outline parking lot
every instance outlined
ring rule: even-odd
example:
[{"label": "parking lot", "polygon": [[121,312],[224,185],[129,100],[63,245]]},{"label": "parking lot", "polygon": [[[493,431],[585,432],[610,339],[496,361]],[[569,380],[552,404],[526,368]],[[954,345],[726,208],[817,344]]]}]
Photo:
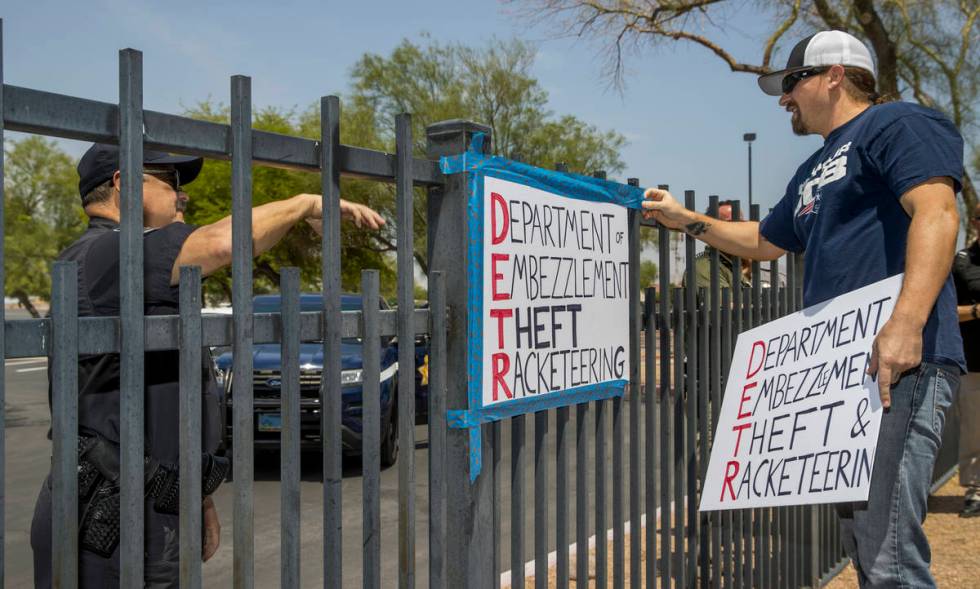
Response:
[{"label": "parking lot", "polygon": [[[6,381],[7,401],[6,506],[6,583],[8,587],[28,587],[33,585],[32,556],[29,541],[29,532],[35,497],[50,464],[51,442],[46,438],[50,422],[47,404],[47,386],[46,359],[8,360]],[[254,482],[256,587],[278,587],[280,538],[279,527],[279,458],[277,453],[258,452]],[[307,452],[302,458],[302,570],[304,586],[322,586],[322,495],[320,454]],[[344,503],[345,581],[360,584],[361,500],[360,466],[355,459],[345,462],[343,491]],[[215,495],[222,526],[222,545],[216,556],[204,566],[205,586],[232,586],[232,483],[225,483]],[[381,499],[383,578],[394,579],[397,573],[397,466],[383,471],[381,477]],[[424,563],[427,533],[427,492],[425,476],[417,482],[419,512],[417,522],[419,562]],[[416,433],[419,449],[415,451],[419,474],[427,472],[426,426],[418,426]],[[425,581],[424,566],[420,566],[420,582]]]}]

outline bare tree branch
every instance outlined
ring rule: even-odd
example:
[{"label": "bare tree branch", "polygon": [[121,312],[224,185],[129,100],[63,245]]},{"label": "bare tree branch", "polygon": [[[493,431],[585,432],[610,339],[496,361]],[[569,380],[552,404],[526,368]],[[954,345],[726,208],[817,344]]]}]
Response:
[{"label": "bare tree branch", "polygon": [[913,93],[914,98],[922,105],[931,108],[936,108],[936,101],[924,88],[919,69],[913,66],[907,58],[900,58],[899,62],[906,67],[906,71],[900,73],[900,77],[908,84]]},{"label": "bare tree branch", "polygon": [[769,68],[771,64],[772,53],[777,43],[780,39],[796,22],[799,16],[801,4],[801,0],[795,0],[792,9],[790,16],[782,22],[780,26],[773,33],[766,42],[763,54],[762,67]]},{"label": "bare tree branch", "polygon": [[741,62],[720,46],[706,37],[683,31],[676,31],[666,30],[656,27],[649,29],[639,29],[640,31],[653,32],[659,35],[675,40],[684,40],[692,42],[701,46],[709,50],[727,63],[733,72],[742,72],[758,74],[769,73],[769,68],[763,66],[748,64]]},{"label": "bare tree branch", "polygon": [[960,3],[961,7],[966,18],[964,24],[961,28],[961,41],[959,55],[954,70],[958,76],[960,74],[965,63],[968,50],[972,41],[977,40],[971,37],[972,30],[977,21],[978,15],[980,15],[980,3],[977,4],[972,11],[967,11],[963,2]]},{"label": "bare tree branch", "polygon": [[931,59],[943,74],[947,83],[951,110],[950,115],[954,123],[958,126],[963,126],[963,117],[960,90],[959,77],[964,63],[967,50],[970,44],[970,34],[980,10],[980,6],[967,15],[967,19],[961,29],[961,41],[960,49],[955,66],[951,66],[945,58],[934,48],[921,41],[913,32],[912,20],[908,12],[907,5],[903,1],[899,5],[909,42],[926,56]]},{"label": "bare tree branch", "polygon": [[848,28],[847,24],[841,16],[830,6],[826,0],[814,0],[814,5],[820,17],[830,29],[847,30]]},{"label": "bare tree branch", "polygon": [[[878,89],[881,94],[900,97],[903,90],[921,104],[944,111],[961,130],[968,144],[975,147],[975,136],[967,131],[975,128],[980,88],[980,66],[977,29],[980,18],[980,0],[780,0],[758,3],[760,12],[775,16],[772,30],[761,40],[762,60],[757,64],[743,61],[716,40],[714,32],[722,33],[733,11],[724,9],[725,0],[522,0],[523,15],[553,28],[563,29],[565,34],[607,42],[609,74],[620,87],[628,44],[659,46],[675,41],[684,41],[705,48],[727,64],[731,71],[758,74],[769,73],[778,44],[788,33],[830,29],[842,30],[857,36],[869,44],[876,58],[878,69]],[[968,172],[963,181],[963,200],[966,206],[973,208],[977,199],[975,188]]]},{"label": "bare tree branch", "polygon": [[865,36],[870,41],[878,62],[878,84],[880,93],[886,95],[898,95],[897,76],[897,49],[874,5],[873,0],[853,0],[852,9]]}]

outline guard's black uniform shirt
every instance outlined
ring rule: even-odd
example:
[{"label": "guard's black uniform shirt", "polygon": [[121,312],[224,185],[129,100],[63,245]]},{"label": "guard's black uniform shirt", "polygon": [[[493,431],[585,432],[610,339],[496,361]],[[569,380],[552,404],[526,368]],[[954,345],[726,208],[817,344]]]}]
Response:
[{"label": "guard's black uniform shirt", "polygon": [[[105,218],[92,218],[86,232],[57,259],[76,261],[78,265],[78,310],[80,316],[118,316],[120,304],[119,247],[119,225]],[[145,352],[145,447],[147,452],[161,463],[177,465],[179,456],[179,351]],[[97,432],[115,443],[119,442],[120,354],[100,354],[81,356],[78,363],[78,414],[80,429]],[[148,315],[179,314],[179,288],[170,284],[174,263],[185,241],[196,228],[180,223],[144,232],[144,313]],[[144,587],[155,589],[177,589],[179,576],[179,516],[157,512],[149,501],[145,509]],[[42,484],[31,527],[31,544],[34,555],[35,588],[52,588],[52,499],[50,477]],[[85,549],[79,552],[79,588],[119,587],[120,562],[118,545],[110,558],[104,558]],[[202,451],[213,452],[217,449],[220,420],[217,401],[218,388],[214,379],[209,354],[205,353],[202,363]]]},{"label": "guard's black uniform shirt", "polygon": [[[980,302],[980,244],[975,240],[972,245],[957,252],[954,260],[952,272],[956,289],[957,305],[972,305]],[[959,323],[960,327],[969,372],[980,372],[980,320],[972,320]]]},{"label": "guard's black uniform shirt", "polygon": [[[58,259],[76,261],[78,265],[78,316],[118,316],[120,312],[120,279],[119,224],[106,218],[92,217],[86,233],[60,254]],[[155,458],[164,464],[177,464],[179,455],[179,350],[149,351],[145,355],[145,449]],[[79,424],[82,429],[92,430],[119,444],[120,355],[114,354],[82,355],[78,361],[79,403]],[[144,234],[144,315],[179,315],[179,288],[170,284],[173,266],[183,244],[196,227],[180,223],[173,223],[162,228],[146,230]],[[209,353],[204,353],[202,362],[203,452],[215,452],[219,438],[220,418],[217,403],[218,388],[214,379]]]}]

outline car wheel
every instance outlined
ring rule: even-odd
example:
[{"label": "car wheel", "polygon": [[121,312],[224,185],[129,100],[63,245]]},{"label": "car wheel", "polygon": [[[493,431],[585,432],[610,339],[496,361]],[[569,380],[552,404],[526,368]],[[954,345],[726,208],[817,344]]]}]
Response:
[{"label": "car wheel", "polygon": [[397,396],[394,396],[392,409],[389,413],[389,417],[384,427],[380,451],[380,462],[382,467],[386,468],[395,464],[399,452],[398,439],[398,427]]}]

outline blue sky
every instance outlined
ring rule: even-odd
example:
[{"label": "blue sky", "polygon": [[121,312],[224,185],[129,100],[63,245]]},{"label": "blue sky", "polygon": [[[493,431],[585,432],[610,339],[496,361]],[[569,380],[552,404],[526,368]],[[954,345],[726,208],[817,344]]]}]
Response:
[{"label": "blue sky", "polygon": [[[118,100],[118,50],[127,46],[142,50],[144,58],[144,104],[147,109],[176,113],[207,98],[228,102],[230,75],[251,75],[254,106],[307,107],[323,95],[346,92],[350,67],[366,52],[387,54],[404,38],[421,42],[423,32],[441,42],[485,43],[492,37],[518,37],[536,44],[538,55],[533,72],[550,96],[550,107],[558,114],[573,114],[597,127],[621,132],[630,142],[623,152],[626,168],[618,180],[635,175],[644,186],[666,183],[678,197],[688,188],[696,191],[698,208],[705,207],[709,193],[747,201],[747,161],[743,132],[758,133],[753,147],[754,197],[766,212],[782,195],[795,168],[821,144],[820,137],[796,137],[790,131],[788,114],[758,89],[754,75],[732,73],[721,60],[700,47],[679,43],[641,51],[628,58],[624,92],[613,91],[602,74],[605,59],[596,43],[572,38],[555,38],[555,31],[531,25],[514,15],[514,6],[494,0],[340,1],[283,0],[276,2],[213,0],[207,2],[126,0],[5,0],[0,11],[4,24],[4,83],[107,101]],[[761,39],[771,25],[750,0],[733,0],[723,29],[709,34],[742,61],[759,62]],[[774,63],[783,63],[796,38],[791,38],[777,51]],[[63,142],[72,155],[81,155],[83,143]]]},{"label": "blue sky", "polygon": [[[820,145],[819,137],[799,138],[790,134],[788,114],[758,90],[754,76],[731,73],[719,59],[699,48],[683,45],[644,51],[627,62],[627,86],[622,94],[610,89],[602,75],[603,60],[594,44],[576,39],[557,39],[551,30],[527,26],[511,14],[512,6],[486,0],[403,2],[213,1],[209,2],[109,0],[87,2],[7,0],[0,12],[4,22],[4,75],[6,83],[106,101],[118,100],[118,50],[129,46],[144,51],[145,108],[173,113],[209,97],[227,102],[231,74],[251,75],[255,106],[307,106],[323,95],[346,91],[350,67],[364,52],[387,53],[404,38],[418,40],[424,31],[439,41],[485,42],[491,37],[519,37],[536,43],[539,55],[533,72],[550,95],[550,107],[557,113],[571,113],[603,129],[614,129],[628,138],[623,177],[638,176],[643,185],[669,183],[674,193],[695,189],[701,208],[710,193],[745,200],[747,191],[746,150],[741,134],[750,130],[759,134],[753,148],[755,200],[767,208],[781,196],[795,167]],[[757,18],[737,17],[720,37],[740,59],[758,61]],[[65,146],[77,156],[85,146],[66,142]],[[787,48],[777,56],[784,61]]]}]

